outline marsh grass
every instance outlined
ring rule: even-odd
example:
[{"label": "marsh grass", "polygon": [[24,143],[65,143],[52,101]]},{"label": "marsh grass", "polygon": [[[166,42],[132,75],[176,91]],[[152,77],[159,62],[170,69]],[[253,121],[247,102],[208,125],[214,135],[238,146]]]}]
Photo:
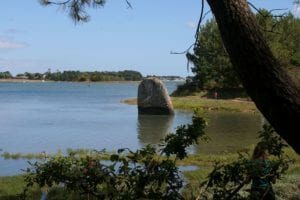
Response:
[{"label": "marsh grass", "polygon": [[[19,195],[23,192],[25,185],[24,176],[18,175],[20,176],[1,177],[0,178],[0,200],[14,200],[19,199]],[[33,187],[28,193],[28,199],[31,200],[35,200],[40,199],[41,195],[41,191],[39,188],[35,187]]]},{"label": "marsh grass", "polygon": [[[184,190],[182,191],[186,199],[190,199],[195,196],[199,193],[199,185],[207,178],[208,174],[212,171],[214,164],[218,161],[224,163],[230,163],[238,158],[238,154],[236,153],[207,154],[201,154],[197,154],[191,155],[187,158],[181,161],[177,161],[179,166],[198,166],[197,170],[183,172],[187,184]],[[288,148],[285,152],[287,156],[295,161],[290,167],[287,173],[274,185],[274,189],[279,199],[299,199],[300,189],[300,156],[295,153],[292,149]],[[23,188],[25,184],[24,181],[23,176],[19,176],[5,177],[0,177],[0,200],[16,199],[16,195],[22,192]],[[49,191],[49,200],[54,199],[77,199],[76,194],[66,194],[66,191],[62,188],[57,187],[53,190]],[[76,154],[79,156],[84,156],[88,155],[91,156],[96,154],[94,150],[78,149],[74,150],[70,149],[68,151],[69,154]],[[41,194],[40,189],[36,188],[30,193],[30,199],[39,199]],[[108,160],[111,154],[103,151],[103,157],[100,157],[104,160]],[[254,147],[249,147],[248,150],[242,150],[245,151],[252,152]]]},{"label": "marsh grass", "polygon": [[85,149],[67,149],[65,154],[60,150],[57,151],[57,153],[51,154],[47,154],[46,152],[36,153],[17,153],[3,152],[0,156],[7,160],[7,159],[20,160],[18,159],[33,160],[42,160],[51,157],[67,155],[75,155],[79,157],[83,157],[88,156],[96,158],[100,158],[104,160],[108,160],[110,156],[113,153],[109,152],[101,151]]},{"label": "marsh grass", "polygon": [[[207,177],[212,170],[215,162],[229,163],[235,161],[238,157],[238,153],[225,153],[223,154],[213,155],[209,155],[199,154],[190,156],[186,159],[182,161],[181,165],[194,165],[198,166],[198,169],[193,171],[187,171],[183,172],[184,175],[188,183],[183,192],[185,198],[190,200],[192,196],[194,197],[201,192],[199,189],[202,182],[206,180]],[[274,190],[278,198],[283,200],[295,200],[300,199],[300,156],[295,153],[290,147],[285,150],[285,155],[294,161],[294,163],[290,165],[290,167],[286,174],[278,181],[274,185]],[[252,152],[254,147],[250,147],[247,152]],[[244,189],[250,189],[247,187]],[[246,191],[243,192],[247,193]]]},{"label": "marsh grass", "polygon": [[[197,108],[199,108],[208,111],[222,111],[239,112],[258,113],[258,111],[255,105],[252,101],[243,100],[239,99],[215,99],[201,98],[203,97],[196,95],[198,96],[173,97],[171,97],[174,108],[180,110],[189,110],[191,111]],[[121,102],[130,105],[135,105],[137,104],[137,100],[136,98],[132,98],[130,99],[126,99]]]},{"label": "marsh grass", "polygon": [[11,159],[15,160],[24,159],[28,160],[37,159],[43,159],[47,156],[43,153],[30,153],[26,154],[22,153],[14,153],[4,152],[0,155],[5,159]]}]

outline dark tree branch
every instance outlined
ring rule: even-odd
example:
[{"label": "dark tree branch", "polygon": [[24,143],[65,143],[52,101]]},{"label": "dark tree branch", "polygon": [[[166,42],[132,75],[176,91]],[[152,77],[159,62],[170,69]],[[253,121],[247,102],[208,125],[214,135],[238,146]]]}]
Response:
[{"label": "dark tree branch", "polygon": [[205,6],[204,1],[205,0],[202,0],[201,3],[201,11],[200,16],[197,27],[195,35],[195,42],[199,41],[198,40],[200,29],[203,18],[204,6]]},{"label": "dark tree branch", "polygon": [[171,51],[170,54],[185,54],[189,52],[192,47],[194,47],[195,43],[192,44],[185,50],[181,52],[175,52]]},{"label": "dark tree branch", "polygon": [[275,31],[274,30],[274,26],[270,29],[272,30],[265,29],[261,27],[260,28],[263,32],[267,32],[280,35],[283,33]]},{"label": "dark tree branch", "polygon": [[133,8],[131,4],[128,0],[126,0],[127,8],[130,9],[128,8],[132,9]]},{"label": "dark tree branch", "polygon": [[[185,50],[181,52],[177,52],[171,51],[170,54],[186,54],[190,53],[190,50],[198,44],[199,45],[200,45],[198,40],[199,38],[201,27],[201,25],[206,16],[212,11],[210,10],[205,13],[204,12],[204,6],[205,8],[204,0],[202,0],[201,3],[201,10],[200,15],[197,26],[195,36],[195,42],[192,44]],[[288,13],[284,13],[280,15],[273,15],[272,12],[277,11],[287,10],[286,8],[282,9],[272,9],[268,11],[268,14],[266,14],[262,13],[260,9],[256,7],[250,2],[248,0],[248,4],[254,9],[261,15],[264,17],[276,17],[280,18],[285,16]],[[277,23],[274,23],[271,30],[266,30],[268,29],[261,28],[262,31],[277,34],[283,34],[274,30],[275,26],[276,28]],[[189,72],[189,59],[187,62],[187,69]],[[204,54],[215,55],[213,54],[208,52],[206,53],[202,53]]]},{"label": "dark tree branch", "polygon": [[195,39],[194,43],[189,46],[185,51],[179,52],[174,52],[172,51],[169,53],[174,54],[185,54],[187,58],[187,70],[189,73],[189,67],[190,61],[189,56],[190,58],[190,49],[191,51],[192,47],[195,47],[198,41],[199,34],[201,29],[201,24],[207,15],[211,12],[210,10],[205,13],[204,12],[204,6],[205,8],[204,0],[202,0],[201,3],[201,11],[197,26],[195,35]]},{"label": "dark tree branch", "polygon": [[62,2],[55,2],[47,0],[40,0],[40,3],[43,5],[48,5],[52,4],[57,5],[64,5],[68,4],[71,0],[67,0]]},{"label": "dark tree branch", "polygon": [[196,38],[194,42],[185,50],[181,52],[178,52],[170,51],[170,54],[185,54],[189,52],[190,52],[191,48],[196,46],[198,40],[198,36],[200,33],[201,28],[201,24],[206,17],[211,11],[212,10],[210,10],[206,12],[202,15],[200,17],[198,21],[198,24],[196,29],[195,38]]},{"label": "dark tree branch", "polygon": [[261,12],[261,10],[255,6],[250,2],[248,0],[248,5],[250,6],[255,10],[261,15],[264,17],[269,17],[280,18],[284,17],[287,13],[286,12],[280,15],[273,15],[272,12],[277,11],[289,10],[287,8],[281,9],[273,9],[269,10],[267,15]]}]

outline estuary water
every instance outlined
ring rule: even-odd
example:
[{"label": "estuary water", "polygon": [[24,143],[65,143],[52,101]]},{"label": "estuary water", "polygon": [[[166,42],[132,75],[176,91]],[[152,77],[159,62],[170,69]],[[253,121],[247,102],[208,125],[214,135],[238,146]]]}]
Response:
[{"label": "estuary water", "polygon": [[[177,111],[173,117],[161,116],[138,116],[137,107],[120,103],[124,99],[136,97],[138,84],[134,82],[126,83],[88,83],[42,82],[40,83],[0,83],[0,155],[5,151],[13,153],[37,153],[41,152],[54,153],[60,150],[85,148],[112,151],[124,147],[136,149],[150,143],[158,143],[166,134],[175,130],[177,126],[191,122],[192,112]],[[212,141],[208,143],[201,143],[190,150],[196,153],[200,151],[206,153],[215,153],[227,151],[235,151],[249,146],[257,141],[257,133],[261,127],[261,118],[258,114],[214,112],[207,115],[209,125],[207,129],[207,133]],[[26,167],[26,160],[5,160],[0,156],[0,176],[9,175],[20,173],[20,169]],[[167,88],[170,94],[180,82],[165,82]]]}]

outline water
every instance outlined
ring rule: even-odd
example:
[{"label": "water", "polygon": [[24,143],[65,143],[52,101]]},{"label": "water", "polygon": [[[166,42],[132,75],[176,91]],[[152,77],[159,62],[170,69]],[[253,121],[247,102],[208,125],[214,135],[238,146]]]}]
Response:
[{"label": "water", "polygon": [[[124,99],[136,97],[138,83],[93,83],[89,85],[85,83],[0,83],[0,149],[10,152],[35,153],[45,151],[49,153],[55,153],[59,149],[64,151],[68,148],[76,149],[81,148],[116,150],[118,148],[127,147],[135,149],[150,143],[157,143],[168,133],[174,131],[177,126],[191,121],[192,113],[176,111],[176,115],[171,117],[163,116],[138,116],[137,107],[119,103]],[[193,148],[194,152],[200,151],[208,152],[232,151],[252,144],[256,141],[255,134],[261,127],[260,116],[251,114],[231,113],[213,113],[208,116],[210,120],[207,132],[213,140],[209,144],[201,143]],[[0,175],[10,175],[18,173],[20,168],[26,166],[26,161],[7,161],[0,157]],[[166,85],[170,93],[176,88],[177,82],[167,82]]]}]

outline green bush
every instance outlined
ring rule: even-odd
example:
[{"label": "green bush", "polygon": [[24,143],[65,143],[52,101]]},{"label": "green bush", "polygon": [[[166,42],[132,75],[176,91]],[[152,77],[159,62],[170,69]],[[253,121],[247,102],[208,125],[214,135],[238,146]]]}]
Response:
[{"label": "green bush", "polygon": [[[204,119],[199,117],[199,113],[195,113],[192,119],[192,123],[178,127],[175,134],[168,135],[160,145],[156,146],[149,145],[143,148],[133,151],[129,149],[120,149],[114,154],[110,155],[109,162],[102,160],[103,154],[108,155],[103,151],[95,151],[92,156],[88,154],[84,156],[78,154],[74,151],[69,151],[68,155],[59,155],[45,159],[45,161],[32,163],[25,178],[27,186],[24,192],[24,199],[26,199],[26,194],[29,189],[34,186],[44,187],[49,190],[48,199],[129,199],[185,199],[187,190],[183,193],[184,183],[183,176],[178,169],[177,165],[177,161],[188,157],[187,147],[197,143],[199,139],[206,140],[207,138],[204,133],[205,123]],[[190,192],[189,199],[214,199],[218,200],[229,199],[251,199],[250,194],[247,190],[250,186],[250,177],[254,174],[259,172],[252,162],[249,152],[239,152],[239,158],[230,163],[215,163],[214,168],[205,181],[201,184],[199,188]],[[287,170],[292,161],[284,153],[283,149],[287,146],[283,141],[274,131],[270,126],[264,126],[264,130],[260,132],[261,144],[263,144],[271,155],[270,164],[270,174],[268,174],[273,180],[280,179]]]}]

